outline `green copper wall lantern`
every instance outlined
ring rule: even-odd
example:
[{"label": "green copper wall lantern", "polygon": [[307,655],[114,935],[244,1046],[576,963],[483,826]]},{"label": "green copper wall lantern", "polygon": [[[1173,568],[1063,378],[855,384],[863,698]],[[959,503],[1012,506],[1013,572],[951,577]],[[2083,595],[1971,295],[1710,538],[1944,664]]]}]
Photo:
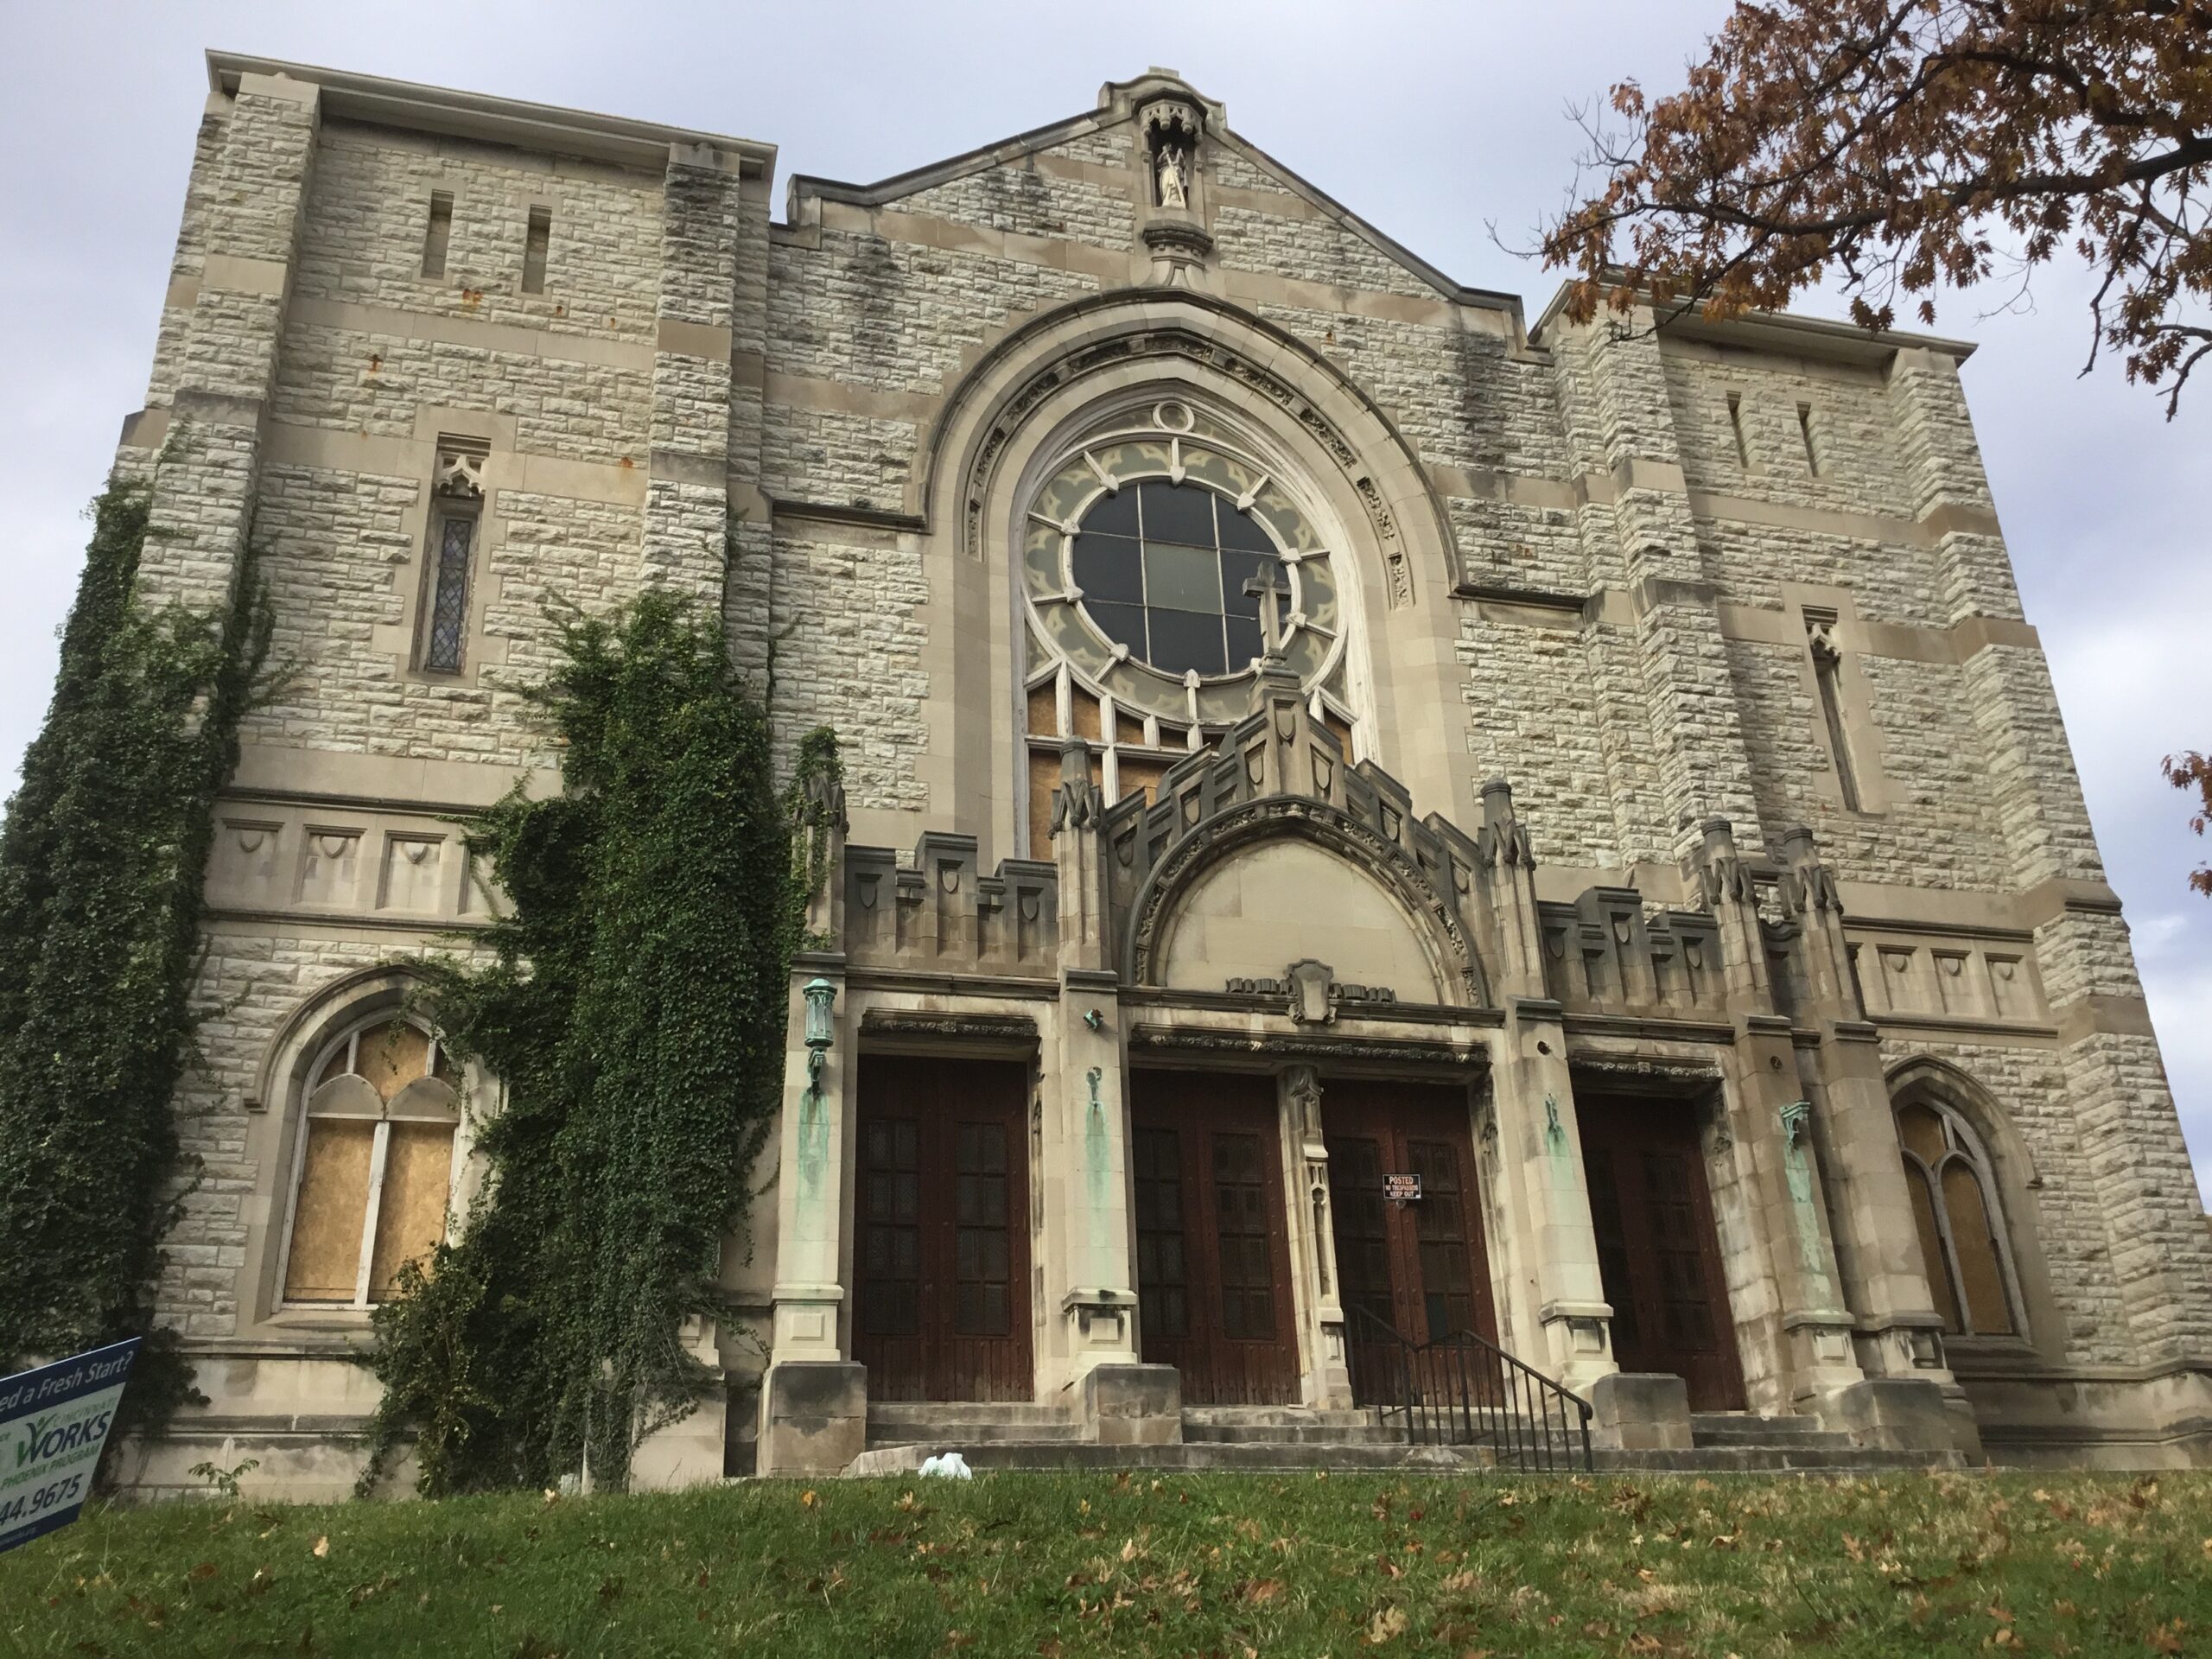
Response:
[{"label": "green copper wall lantern", "polygon": [[836,986],[819,975],[801,988],[805,1006],[804,1042],[809,1052],[810,1092],[818,1092],[818,1077],[833,1041],[832,1007],[836,994]]}]

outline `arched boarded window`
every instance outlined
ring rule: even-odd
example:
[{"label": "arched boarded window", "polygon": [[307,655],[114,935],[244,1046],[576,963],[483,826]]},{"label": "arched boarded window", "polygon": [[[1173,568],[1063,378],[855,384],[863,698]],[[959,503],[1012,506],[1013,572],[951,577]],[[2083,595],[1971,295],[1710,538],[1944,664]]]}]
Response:
[{"label": "arched boarded window", "polygon": [[405,1018],[387,1018],[355,1028],[330,1046],[310,1073],[283,1272],[283,1299],[287,1303],[363,1307],[388,1298],[400,1266],[425,1255],[442,1237],[453,1180],[460,1106],[456,1068],[432,1032]]},{"label": "arched boarded window", "polygon": [[1922,1092],[1912,1092],[1894,1103],[1901,1152],[1930,1288],[1948,1332],[1964,1336],[2017,1336],[2022,1334],[2018,1300],[1993,1166],[1980,1140],[1962,1116],[1947,1103]]}]

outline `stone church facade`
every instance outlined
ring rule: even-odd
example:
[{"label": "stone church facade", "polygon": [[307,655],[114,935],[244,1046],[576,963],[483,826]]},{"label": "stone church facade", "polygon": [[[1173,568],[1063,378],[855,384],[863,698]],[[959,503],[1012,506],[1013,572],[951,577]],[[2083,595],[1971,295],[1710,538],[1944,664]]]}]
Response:
[{"label": "stone church facade", "polygon": [[136,1465],[153,1490],[219,1448],[302,1496],[344,1490],[375,1384],[352,1363],[376,1300],[474,1192],[471,1131],[500,1095],[404,1013],[410,957],[459,947],[498,901],[461,856],[454,817],[556,767],[516,688],[552,661],[550,603],[603,609],[654,583],[720,607],[737,661],[769,678],[780,741],[826,722],[842,737],[845,789],[810,951],[794,966],[784,1120],[725,1281],[741,1317],[685,1334],[729,1387],[639,1453],[645,1482],[842,1469],[884,1422],[1052,1421],[1078,1440],[1173,1440],[1184,1407],[1313,1416],[1387,1404],[1378,1352],[1469,1330],[1617,1414],[1619,1375],[1677,1377],[1689,1408],[1790,1417],[1910,1454],[2158,1465],[2212,1458],[2212,1250],[2115,896],[2104,878],[2036,632],[2024,619],[1948,341],[1786,316],[1583,324],[1455,283],[1231,131],[1222,108],[1166,71],[1105,86],[1093,111],[870,187],[794,176],[774,219],[769,145],[216,54],[146,405],[125,423],[118,468],[152,488],[148,596],[225,605],[249,543],[275,602],[283,690],[249,716],[207,876],[205,1058],[177,1105],[200,1170],[160,1291],[210,1398]]}]

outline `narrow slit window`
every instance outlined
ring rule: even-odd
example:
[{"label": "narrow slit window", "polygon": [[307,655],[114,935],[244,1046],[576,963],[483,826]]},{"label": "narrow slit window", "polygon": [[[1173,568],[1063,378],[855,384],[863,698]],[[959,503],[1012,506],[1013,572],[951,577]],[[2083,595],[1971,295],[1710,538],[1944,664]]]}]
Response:
[{"label": "narrow slit window", "polygon": [[1816,477],[1821,475],[1821,469],[1814,432],[1811,404],[1801,402],[1797,406],[1798,418],[1802,444],[1810,474]]},{"label": "narrow slit window", "polygon": [[527,294],[541,294],[544,291],[551,217],[550,207],[531,207],[528,216],[521,290]]},{"label": "narrow slit window", "polygon": [[468,594],[476,521],[474,513],[448,511],[439,521],[431,613],[423,665],[430,671],[457,673],[464,667]]},{"label": "narrow slit window", "polygon": [[1740,467],[1748,471],[1750,463],[1746,442],[1742,419],[1740,394],[1732,392],[1727,395],[1727,408],[1736,454]]},{"label": "narrow slit window", "polygon": [[1841,678],[1842,654],[1834,637],[1835,617],[1807,613],[1808,643],[1814,663],[1817,693],[1831,758],[1844,808],[1855,812],[1864,809],[1845,717]]},{"label": "narrow slit window", "polygon": [[440,191],[432,193],[423,244],[422,275],[429,278],[442,277],[446,272],[453,208],[453,198],[450,193]]}]

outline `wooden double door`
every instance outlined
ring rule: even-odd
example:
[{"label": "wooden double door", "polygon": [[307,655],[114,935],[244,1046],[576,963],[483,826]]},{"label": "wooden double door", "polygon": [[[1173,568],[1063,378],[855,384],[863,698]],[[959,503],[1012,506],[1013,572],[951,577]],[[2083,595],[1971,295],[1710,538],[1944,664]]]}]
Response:
[{"label": "wooden double door", "polygon": [[[1380,1404],[1400,1381],[1400,1339],[1421,1344],[1471,1332],[1495,1343],[1496,1324],[1483,1233],[1467,1098],[1464,1088],[1373,1080],[1331,1079],[1323,1085],[1323,1111],[1339,1295],[1346,1317],[1347,1354],[1356,1402]],[[1402,1193],[1419,1192],[1394,1201],[1389,1192],[1394,1184]]]},{"label": "wooden double door", "polygon": [[1174,1364],[1180,1373],[1182,1398],[1188,1404],[1284,1404],[1300,1399],[1300,1369],[1283,1195],[1281,1138],[1274,1079],[1249,1074],[1137,1071],[1131,1079],[1131,1159],[1141,1351],[1145,1362]]},{"label": "wooden double door", "polygon": [[1673,1373],[1684,1378],[1693,1410],[1741,1409],[1745,1389],[1701,1149],[1690,1103],[1675,1099],[1578,1096],[1576,1108],[1605,1295],[1613,1308],[1611,1328],[1616,1359],[1624,1371]]},{"label": "wooden double door", "polygon": [[887,1401],[1027,1401],[1034,1395],[1031,1338],[1028,1168],[1024,1127],[1027,1068],[1021,1062],[865,1055],[860,1060],[856,1163],[855,1357],[868,1366],[869,1397]]}]

